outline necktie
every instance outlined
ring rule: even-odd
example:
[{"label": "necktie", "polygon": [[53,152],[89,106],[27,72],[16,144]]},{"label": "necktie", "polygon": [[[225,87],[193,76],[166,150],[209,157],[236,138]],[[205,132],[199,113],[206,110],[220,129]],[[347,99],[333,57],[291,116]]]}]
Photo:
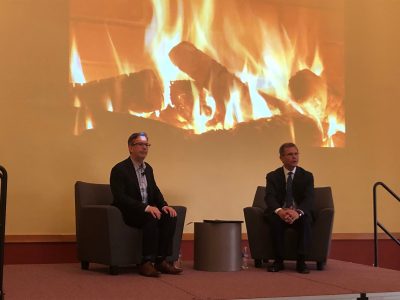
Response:
[{"label": "necktie", "polygon": [[285,203],[287,208],[289,208],[293,206],[293,198],[292,187],[293,177],[292,179],[293,172],[289,172],[286,184],[286,192]]}]

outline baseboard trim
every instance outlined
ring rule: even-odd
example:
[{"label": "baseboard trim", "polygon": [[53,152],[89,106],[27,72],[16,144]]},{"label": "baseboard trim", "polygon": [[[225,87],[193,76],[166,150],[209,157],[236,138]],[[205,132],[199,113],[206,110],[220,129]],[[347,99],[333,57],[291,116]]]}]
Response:
[{"label": "baseboard trim", "polygon": [[[333,233],[332,235],[332,239],[337,240],[373,240],[374,238],[374,234],[372,233]],[[382,232],[377,234],[378,238],[378,239],[387,240],[391,239],[388,235]],[[391,233],[395,238],[400,239],[400,233]]]},{"label": "baseboard trim", "polygon": [[[7,237],[7,241],[4,247],[4,260],[5,264],[18,264],[77,263],[77,245],[74,235],[13,235]],[[372,238],[373,234],[365,235],[346,234],[332,240],[329,258],[347,261],[369,265],[372,265],[374,258],[374,242]],[[400,260],[392,259],[398,257],[398,245],[391,240],[385,239],[380,239],[379,246],[380,259],[379,266],[382,267],[400,270]],[[181,244],[181,252],[184,260],[194,260],[194,245],[193,234],[185,234]],[[242,247],[249,244],[245,237],[242,242]],[[352,235],[353,239],[349,239]]]},{"label": "baseboard trim", "polygon": [[72,242],[76,242],[76,236],[74,235],[6,235],[5,238],[5,243],[59,243]]},{"label": "baseboard trim", "polygon": [[[60,234],[56,235],[5,235],[5,243],[67,243],[71,243],[76,242],[76,236],[72,234],[67,234],[65,235]],[[374,238],[373,233],[332,233],[332,240],[373,240]],[[184,233],[182,239],[182,240],[187,241],[194,241],[194,233]],[[391,239],[384,233],[378,233],[378,239]],[[247,241],[247,233],[242,233],[242,239]],[[392,235],[400,240],[400,233],[393,233]]]}]

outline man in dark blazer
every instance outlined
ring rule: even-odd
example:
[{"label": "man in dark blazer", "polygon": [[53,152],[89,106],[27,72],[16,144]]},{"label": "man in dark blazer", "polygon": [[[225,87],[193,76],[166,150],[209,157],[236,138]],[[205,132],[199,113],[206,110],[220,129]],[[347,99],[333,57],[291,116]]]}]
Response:
[{"label": "man in dark blazer", "polygon": [[112,168],[110,178],[110,184],[114,199],[113,205],[119,208],[127,225],[142,229],[143,237],[143,260],[139,267],[139,274],[151,277],[158,277],[160,273],[173,274],[179,274],[182,270],[174,267],[165,261],[166,257],[172,254],[172,248],[173,238],[176,226],[176,211],[168,205],[157,185],[154,176],[152,167],[148,163],[144,162],[150,146],[147,134],[143,132],[131,134],[128,140],[128,148],[130,153],[130,157],[119,163]]},{"label": "man in dark blazer", "polygon": [[277,272],[284,269],[283,259],[284,257],[284,234],[286,228],[291,227],[298,231],[299,237],[297,251],[297,258],[296,269],[299,273],[308,274],[309,270],[305,262],[305,259],[310,246],[311,238],[311,208],[313,203],[314,193],[314,181],[312,173],[309,172],[298,166],[299,156],[298,149],[296,145],[292,143],[285,143],[280,147],[279,152],[283,166],[267,174],[266,179],[266,192],[265,199],[267,206],[265,214],[268,222],[271,224],[273,244],[275,255],[275,261],[266,268],[270,272]]}]

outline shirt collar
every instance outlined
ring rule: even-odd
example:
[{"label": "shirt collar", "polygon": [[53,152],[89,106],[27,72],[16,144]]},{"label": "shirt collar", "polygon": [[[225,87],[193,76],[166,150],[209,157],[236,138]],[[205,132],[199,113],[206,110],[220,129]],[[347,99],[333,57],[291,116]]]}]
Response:
[{"label": "shirt collar", "polygon": [[144,171],[146,169],[146,165],[144,161],[142,164],[139,164],[136,162],[131,158],[131,160],[135,169],[136,172],[137,170],[142,169]]},{"label": "shirt collar", "polygon": [[292,171],[287,170],[284,166],[283,168],[285,176],[286,177],[287,177],[289,172],[292,172],[293,175],[293,177],[296,171],[296,167],[297,168],[296,166]]}]

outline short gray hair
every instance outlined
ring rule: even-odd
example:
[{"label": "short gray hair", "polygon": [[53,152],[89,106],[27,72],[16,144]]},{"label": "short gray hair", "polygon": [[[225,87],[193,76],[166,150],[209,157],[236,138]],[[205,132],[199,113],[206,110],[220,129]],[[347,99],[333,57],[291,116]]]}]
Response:
[{"label": "short gray hair", "polygon": [[137,132],[133,133],[129,136],[128,141],[128,145],[131,145],[132,144],[132,140],[133,142],[137,137],[142,136],[146,137],[147,141],[148,140],[148,136],[146,132]]}]

